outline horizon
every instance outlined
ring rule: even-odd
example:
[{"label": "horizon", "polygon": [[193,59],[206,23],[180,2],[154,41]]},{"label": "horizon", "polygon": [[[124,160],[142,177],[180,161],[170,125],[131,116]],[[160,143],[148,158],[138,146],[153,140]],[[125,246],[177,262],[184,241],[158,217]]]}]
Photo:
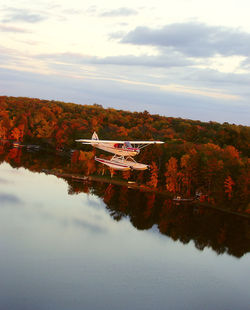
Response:
[{"label": "horizon", "polygon": [[228,123],[249,126],[250,102],[249,84],[250,80],[250,23],[248,15],[250,4],[247,0],[219,1],[212,0],[208,3],[198,0],[179,0],[174,3],[169,1],[148,1],[146,5],[142,0],[133,1],[109,0],[103,6],[97,1],[84,1],[74,0],[69,3],[64,0],[51,4],[48,0],[33,3],[28,0],[13,0],[10,5],[1,4],[0,14],[0,30],[3,42],[0,46],[0,95],[36,98],[47,100],[55,100],[90,105],[95,103],[106,107],[141,112],[146,110],[150,113],[164,116],[209,122]]},{"label": "horizon", "polygon": [[209,120],[211,121],[204,121],[197,119],[185,118],[176,116],[166,115],[158,113],[152,113],[147,110],[140,111],[138,110],[127,110],[124,108],[117,108],[111,107],[109,106],[105,107],[102,105],[97,103],[87,104],[82,104],[70,101],[66,101],[50,99],[41,98],[37,98],[26,96],[15,96],[1,95],[0,97],[4,97],[23,98],[33,99],[35,100],[37,99],[43,101],[43,100],[51,102],[51,101],[64,103],[67,104],[74,104],[82,106],[88,106],[99,107],[106,110],[111,109],[112,109],[129,113],[142,113],[147,112],[152,116],[159,116],[165,118],[172,118],[177,119],[179,118],[183,120],[188,121],[206,123],[216,123],[220,125],[226,124],[240,126],[249,127],[248,125],[240,124],[225,122],[220,122]]}]

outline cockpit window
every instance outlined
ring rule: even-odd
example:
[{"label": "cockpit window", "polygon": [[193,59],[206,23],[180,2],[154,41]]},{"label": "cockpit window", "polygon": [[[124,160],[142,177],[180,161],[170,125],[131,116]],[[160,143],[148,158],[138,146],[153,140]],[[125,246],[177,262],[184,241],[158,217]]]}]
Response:
[{"label": "cockpit window", "polygon": [[125,147],[130,148],[132,148],[132,146],[130,142],[128,141],[127,141],[123,144],[125,144]]}]

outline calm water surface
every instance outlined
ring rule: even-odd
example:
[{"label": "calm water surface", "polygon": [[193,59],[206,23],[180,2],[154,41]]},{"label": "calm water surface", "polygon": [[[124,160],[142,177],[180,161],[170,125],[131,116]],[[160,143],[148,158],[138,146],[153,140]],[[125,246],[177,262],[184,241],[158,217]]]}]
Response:
[{"label": "calm water surface", "polygon": [[[225,245],[221,255],[209,246],[198,246],[190,238],[182,242],[173,234],[171,238],[160,233],[157,225],[153,225],[150,229],[139,230],[132,225],[133,216],[123,215],[119,221],[115,220],[110,209],[106,207],[107,200],[90,193],[74,193],[65,180],[42,173],[34,173],[24,168],[14,169],[7,162],[0,164],[0,309],[39,310],[122,309],[193,309],[250,309],[250,258],[249,251],[243,251],[238,257],[230,254]],[[238,243],[249,250],[250,230],[247,226],[248,236],[243,241],[232,233],[231,238],[235,240],[236,248]],[[211,230],[211,222],[201,224]],[[241,226],[245,227],[249,224],[245,221]]]}]

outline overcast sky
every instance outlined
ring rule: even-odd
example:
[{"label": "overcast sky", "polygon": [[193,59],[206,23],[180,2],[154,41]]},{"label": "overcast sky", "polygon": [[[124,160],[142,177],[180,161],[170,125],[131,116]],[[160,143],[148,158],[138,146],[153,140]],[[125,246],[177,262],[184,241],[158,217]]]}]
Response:
[{"label": "overcast sky", "polygon": [[244,0],[142,0],[108,0],[104,1],[90,0],[62,0],[58,1],[40,0],[7,0],[0,3],[0,95],[33,97],[74,102],[81,104],[101,104],[105,107],[111,107],[134,111],[149,111],[156,114],[208,121],[215,121],[250,125],[250,0]]}]

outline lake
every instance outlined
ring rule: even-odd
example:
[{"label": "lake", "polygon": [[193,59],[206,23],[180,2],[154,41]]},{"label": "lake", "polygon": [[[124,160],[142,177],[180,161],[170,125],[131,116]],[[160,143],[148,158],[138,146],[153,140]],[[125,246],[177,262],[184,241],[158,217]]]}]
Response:
[{"label": "lake", "polygon": [[173,206],[170,201],[162,196],[100,182],[84,183],[67,180],[38,171],[39,162],[34,157],[27,170],[27,163],[14,163],[2,161],[0,168],[0,309],[18,310],[65,310],[156,309],[207,309],[212,310],[249,309],[250,301],[249,289],[250,285],[250,228],[248,219],[218,211],[189,206]]}]

